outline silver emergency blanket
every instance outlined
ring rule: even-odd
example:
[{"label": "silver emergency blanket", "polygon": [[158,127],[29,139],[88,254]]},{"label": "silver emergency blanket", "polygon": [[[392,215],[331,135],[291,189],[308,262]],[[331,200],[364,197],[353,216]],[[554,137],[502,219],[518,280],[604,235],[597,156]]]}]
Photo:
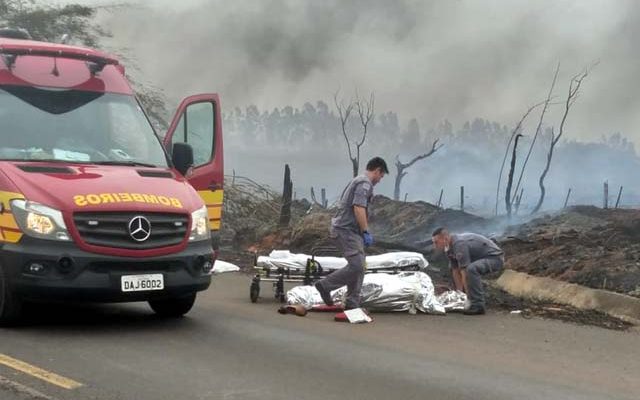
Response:
[{"label": "silver emergency blanket", "polygon": [[212,271],[213,274],[217,274],[231,272],[236,272],[241,271],[239,267],[231,263],[220,260],[216,260]]},{"label": "silver emergency blanket", "polygon": [[[428,263],[422,254],[415,252],[392,252],[371,256],[366,256],[367,270],[383,270],[400,269],[411,266],[415,266],[422,271],[428,266]],[[268,268],[275,271],[278,267],[287,268],[291,270],[305,271],[307,261],[312,255],[291,253],[289,250],[274,250],[267,256],[259,256],[257,262],[257,267],[262,268]],[[334,270],[342,268],[347,265],[347,261],[343,258],[339,257],[314,257],[324,270]]]},{"label": "silver emergency blanket", "polygon": [[447,312],[456,311],[461,311],[465,309],[467,298],[466,294],[464,292],[452,290],[444,292],[437,296],[438,302],[444,306]]},{"label": "silver emergency blanket", "polygon": [[[375,273],[365,275],[361,292],[362,298],[362,306],[372,311],[386,312],[392,311],[416,313],[418,311],[431,314],[445,314],[446,306],[439,302],[434,292],[434,287],[430,277],[425,272],[402,272],[397,274]],[[317,290],[312,286],[297,286],[287,292],[287,303],[292,304],[302,304],[308,309],[324,304]],[[336,303],[341,303],[347,291],[346,286],[331,292],[332,297]]]}]

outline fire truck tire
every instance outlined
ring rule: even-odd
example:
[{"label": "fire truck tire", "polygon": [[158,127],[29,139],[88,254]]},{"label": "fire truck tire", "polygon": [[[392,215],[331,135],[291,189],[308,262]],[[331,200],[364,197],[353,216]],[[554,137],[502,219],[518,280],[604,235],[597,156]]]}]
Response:
[{"label": "fire truck tire", "polygon": [[22,310],[22,303],[21,299],[17,297],[11,288],[5,273],[4,267],[0,264],[0,326],[9,326],[15,323],[20,317]]},{"label": "fire truck tire", "polygon": [[183,297],[149,301],[149,304],[153,311],[160,316],[165,317],[180,317],[189,312],[195,303],[196,297],[196,293],[191,294]]}]

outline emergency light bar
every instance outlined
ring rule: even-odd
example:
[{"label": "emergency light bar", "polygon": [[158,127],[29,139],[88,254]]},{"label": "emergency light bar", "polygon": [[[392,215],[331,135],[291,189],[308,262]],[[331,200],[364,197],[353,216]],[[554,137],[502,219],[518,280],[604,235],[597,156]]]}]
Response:
[{"label": "emergency light bar", "polygon": [[56,57],[80,60],[88,62],[88,66],[92,75],[94,75],[102,70],[107,65],[119,65],[118,60],[104,54],[92,54],[80,49],[69,48],[59,49],[48,47],[30,46],[5,44],[0,46],[0,53],[7,67],[11,70],[15,63],[18,56],[33,56]]}]

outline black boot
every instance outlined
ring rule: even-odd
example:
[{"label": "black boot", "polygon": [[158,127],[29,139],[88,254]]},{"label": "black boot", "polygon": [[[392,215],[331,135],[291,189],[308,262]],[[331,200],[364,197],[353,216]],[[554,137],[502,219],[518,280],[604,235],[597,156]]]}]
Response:
[{"label": "black boot", "polygon": [[464,315],[481,315],[485,314],[485,308],[481,306],[471,306],[470,308],[466,309],[463,311]]},{"label": "black boot", "polygon": [[326,291],[320,284],[320,282],[316,282],[314,286],[318,291],[324,303],[329,306],[333,306],[334,304],[333,300],[332,300],[330,292]]}]

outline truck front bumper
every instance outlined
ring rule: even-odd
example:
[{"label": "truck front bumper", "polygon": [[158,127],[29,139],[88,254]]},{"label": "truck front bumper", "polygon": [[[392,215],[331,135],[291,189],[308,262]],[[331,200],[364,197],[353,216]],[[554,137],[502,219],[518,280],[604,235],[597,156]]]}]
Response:
[{"label": "truck front bumper", "polygon": [[[163,256],[142,258],[120,257],[89,253],[79,249],[72,243],[55,242],[24,237],[18,244],[5,244],[0,251],[0,262],[5,271],[5,275],[16,294],[25,300],[52,301],[122,302],[155,300],[182,296],[207,289],[211,281],[211,270],[216,256],[209,241],[202,241],[191,243],[181,252]],[[146,275],[149,274],[163,274],[164,289],[128,292],[122,292],[121,277],[127,275]]]}]

